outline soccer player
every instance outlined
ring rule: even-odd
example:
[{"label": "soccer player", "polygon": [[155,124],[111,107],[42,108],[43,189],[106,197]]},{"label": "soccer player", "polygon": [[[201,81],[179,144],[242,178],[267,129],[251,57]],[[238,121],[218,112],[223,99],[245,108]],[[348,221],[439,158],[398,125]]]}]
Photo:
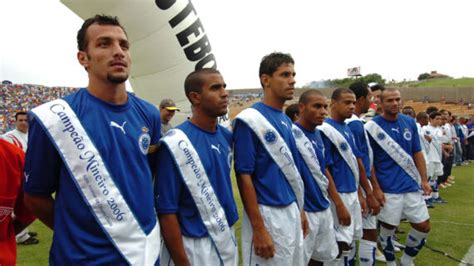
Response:
[{"label": "soccer player", "polygon": [[283,111],[284,102],[294,97],[295,89],[295,79],[294,60],[290,55],[281,53],[273,53],[264,57],[260,64],[259,75],[264,94],[263,101],[255,104],[241,112],[236,118],[234,128],[234,142],[235,170],[240,193],[245,210],[242,223],[242,249],[244,265],[303,265],[303,236],[307,229],[306,217],[303,209],[304,199],[303,182],[298,171],[300,160],[293,156],[299,156],[291,129],[293,124]]},{"label": "soccer player", "polygon": [[383,113],[365,125],[370,137],[371,146],[374,153],[374,168],[381,188],[385,195],[385,203],[378,217],[381,225],[380,232],[380,239],[388,265],[396,265],[392,240],[396,228],[403,216],[412,224],[412,229],[408,235],[405,249],[401,261],[402,265],[413,265],[413,260],[423,246],[430,227],[428,211],[422,194],[429,195],[431,189],[427,181],[426,167],[420,144],[417,127],[413,119],[400,113],[401,99],[400,92],[395,89],[385,89],[381,95],[381,105]]},{"label": "soccer player", "polygon": [[158,170],[155,184],[156,204],[165,245],[161,258],[162,265],[232,265],[237,265],[238,261],[237,243],[234,232],[232,227],[238,219],[237,209],[234,201],[230,176],[232,161],[232,135],[230,131],[218,124],[218,117],[227,114],[228,94],[224,80],[219,71],[211,69],[202,69],[190,73],[185,80],[185,93],[194,108],[192,119],[186,121],[168,132],[162,139],[162,144],[158,150]]},{"label": "soccer player", "polygon": [[[367,178],[363,163],[361,159],[362,155],[356,146],[354,141],[354,137],[350,129],[345,122],[345,119],[350,118],[354,111],[356,100],[354,93],[350,90],[345,88],[338,88],[333,93],[331,99],[331,117],[327,118],[319,128],[322,132],[322,137],[327,156],[331,162],[327,167],[326,174],[329,180],[329,194],[333,203],[331,206],[333,215],[335,221],[336,235],[339,248],[339,253],[338,260],[340,259],[347,263],[355,257],[355,240],[362,238],[362,211],[365,215],[371,211],[375,216],[379,211],[380,206],[374,195]],[[363,198],[363,192],[367,200],[358,200]],[[364,191],[359,187],[359,180]],[[332,263],[339,263],[337,260]]]},{"label": "soccer player", "polygon": [[306,91],[300,96],[298,105],[299,109],[299,118],[293,127],[293,131],[297,147],[303,161],[301,164],[301,175],[303,179],[305,187],[305,200],[304,207],[309,225],[309,235],[304,239],[305,257],[305,264],[309,262],[309,265],[323,265],[324,262],[328,262],[336,258],[338,254],[338,248],[335,235],[333,218],[331,213],[327,190],[328,186],[328,180],[324,173],[326,166],[326,160],[324,156],[324,147],[319,130],[315,127],[322,124],[325,118],[328,114],[328,107],[327,98],[318,90],[311,89]]},{"label": "soccer player", "polygon": [[16,261],[16,247],[15,234],[21,231],[34,221],[35,218],[24,204],[22,186],[24,182],[23,176],[24,156],[24,152],[19,148],[0,138],[0,251],[0,265],[11,266],[15,265]]},{"label": "soccer player", "polygon": [[160,229],[154,206],[152,172],[148,161],[149,153],[155,149],[160,137],[160,123],[159,110],[153,105],[126,92],[125,83],[128,78],[131,64],[129,45],[125,31],[114,16],[97,15],[85,20],[77,35],[78,49],[77,58],[88,74],[89,82],[87,87],[65,97],[42,105],[32,110],[25,170],[25,199],[28,205],[41,221],[55,231],[49,257],[51,265],[83,265],[87,264],[110,265],[152,265],[159,263],[160,239]]},{"label": "soccer player", "polygon": [[[25,152],[27,151],[28,133],[28,116],[26,112],[20,111],[15,114],[15,129],[5,133],[4,135],[0,136],[2,138],[13,144],[21,149]],[[38,244],[39,240],[36,238],[37,234],[36,232],[31,232],[26,228],[20,232],[16,236],[16,240],[17,244],[27,245],[34,244]]]},{"label": "soccer player", "polygon": [[[377,180],[376,176],[371,174],[373,158],[373,153],[368,140],[368,136],[364,128],[364,122],[360,117],[362,114],[367,112],[371,103],[370,96],[370,91],[366,83],[362,81],[358,81],[351,84],[349,88],[354,94],[356,99],[355,108],[351,118],[345,120],[351,131],[354,137],[354,141],[362,156],[362,162],[371,186],[373,189],[374,195],[382,207],[385,200]],[[362,239],[359,242],[359,259],[360,265],[371,265],[375,264],[377,243],[377,224],[376,217],[370,213],[362,217],[363,233]],[[378,260],[385,260],[380,252]],[[361,199],[361,201],[366,201],[365,197]]]}]

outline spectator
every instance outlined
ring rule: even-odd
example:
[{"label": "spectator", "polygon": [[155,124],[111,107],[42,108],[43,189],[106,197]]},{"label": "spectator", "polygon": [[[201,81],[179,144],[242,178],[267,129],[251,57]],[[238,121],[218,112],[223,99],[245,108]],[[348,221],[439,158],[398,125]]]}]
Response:
[{"label": "spectator", "polygon": [[180,111],[180,109],[176,107],[176,106],[175,102],[171,99],[163,99],[160,104],[159,106],[160,110],[161,124],[161,135],[164,136],[167,131],[172,128],[173,128],[171,124],[170,125],[170,120],[172,119],[175,114],[176,111]]},{"label": "spectator", "polygon": [[294,123],[299,117],[299,109],[298,104],[292,104],[286,107],[285,113]]}]

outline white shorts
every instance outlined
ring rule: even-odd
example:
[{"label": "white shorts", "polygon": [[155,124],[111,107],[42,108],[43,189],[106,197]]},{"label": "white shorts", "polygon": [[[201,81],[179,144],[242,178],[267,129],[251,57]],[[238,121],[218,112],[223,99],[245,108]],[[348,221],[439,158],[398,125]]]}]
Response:
[{"label": "white shorts", "polygon": [[[297,265],[304,265],[303,232],[301,226],[301,221],[300,212],[295,202],[285,207],[275,207],[259,205],[259,209],[266,229],[272,237],[275,247],[275,253],[274,258],[266,259],[256,255],[252,241],[253,231],[248,217],[245,211],[243,213],[242,228],[242,253],[243,265],[280,265],[284,266]],[[212,265],[208,263],[207,265]]]},{"label": "white shorts", "polygon": [[430,161],[432,162],[428,162],[427,172],[427,176],[431,177],[434,176],[439,176],[443,175],[443,166],[441,162],[436,162]]},{"label": "white shorts", "polygon": [[386,201],[384,206],[381,210],[377,217],[379,221],[395,226],[399,226],[400,220],[406,218],[412,223],[420,223],[429,220],[429,216],[426,204],[423,196],[421,192],[411,192],[399,194],[385,193],[385,199]]},{"label": "white shorts", "polygon": [[364,231],[365,230],[376,230],[377,228],[377,216],[371,215],[373,214],[368,214],[368,216],[366,217],[362,217],[362,222]]},{"label": "white shorts", "polygon": [[350,193],[338,193],[349,212],[351,217],[351,224],[348,226],[339,225],[339,221],[335,207],[335,203],[331,202],[331,209],[335,226],[336,232],[336,238],[338,242],[344,242],[350,245],[354,240],[361,239],[363,234],[362,227],[362,214],[357,192]]},{"label": "white shorts", "polygon": [[323,262],[327,262],[336,258],[338,254],[338,245],[337,245],[332,214],[329,208],[319,212],[306,212],[307,220],[308,218],[310,232],[304,240],[305,258],[305,264],[306,266],[311,259]]},{"label": "white shorts", "polygon": [[[194,238],[182,236],[185,251],[191,265],[221,265],[221,261],[218,254],[213,242],[210,237]],[[163,242],[160,260],[160,265],[175,265],[171,258],[171,256],[166,246]],[[237,266],[239,258],[238,255],[238,250],[236,249],[234,260],[230,265]],[[235,229],[232,227],[231,229],[235,239]]]}]

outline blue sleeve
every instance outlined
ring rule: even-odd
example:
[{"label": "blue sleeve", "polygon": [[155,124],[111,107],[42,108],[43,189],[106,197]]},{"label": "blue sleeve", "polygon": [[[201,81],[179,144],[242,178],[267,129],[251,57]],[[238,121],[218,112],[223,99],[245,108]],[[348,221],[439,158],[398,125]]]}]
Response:
[{"label": "blue sleeve", "polygon": [[356,157],[361,159],[365,155],[360,151],[364,149],[359,149],[359,147],[367,149],[367,144],[365,140],[364,129],[362,124],[355,121],[353,122],[348,123],[348,127],[349,127],[351,131],[353,136],[353,140],[355,145],[352,145],[353,152]]},{"label": "blue sleeve", "polygon": [[412,124],[413,136],[412,135],[413,143],[414,144],[412,150],[413,154],[422,150],[421,148],[420,139],[418,132],[418,129],[415,122],[413,120]]},{"label": "blue sleeve", "polygon": [[256,145],[258,142],[256,136],[250,128],[242,120],[236,119],[235,121],[233,134],[234,142],[234,165],[236,174],[253,174],[255,169],[256,159]]},{"label": "blue sleeve", "polygon": [[156,107],[152,107],[156,109],[154,111],[153,109],[152,116],[153,130],[151,138],[151,145],[158,144],[159,141],[161,137],[161,120],[159,110],[158,111]]},{"label": "blue sleeve", "polygon": [[331,142],[324,134],[325,133],[321,133],[321,138],[323,142],[324,146],[324,154],[326,167],[330,167],[333,163],[332,153],[331,151],[332,147],[332,143]]},{"label": "blue sleeve", "polygon": [[166,145],[162,143],[157,153],[157,170],[156,179],[154,185],[155,200],[156,208],[158,213],[176,213],[178,210],[179,201],[183,185],[183,181],[175,163],[174,158]]},{"label": "blue sleeve", "polygon": [[25,173],[27,177],[24,187],[24,190],[28,193],[34,195],[50,195],[58,190],[59,182],[59,178],[62,165],[62,160],[55,147],[51,142],[40,123],[34,117],[34,115],[30,114],[31,119],[29,124],[28,147],[25,162]]}]

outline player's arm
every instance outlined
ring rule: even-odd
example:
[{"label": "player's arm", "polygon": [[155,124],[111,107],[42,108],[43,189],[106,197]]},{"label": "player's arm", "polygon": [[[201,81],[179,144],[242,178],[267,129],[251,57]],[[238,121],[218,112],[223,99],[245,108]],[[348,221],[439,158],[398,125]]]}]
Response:
[{"label": "player's arm", "polygon": [[420,174],[421,178],[421,188],[422,188],[425,195],[429,195],[432,192],[431,187],[428,183],[426,167],[426,165],[424,157],[421,151],[420,151],[413,153],[413,158],[416,166]]},{"label": "player's arm", "polygon": [[380,205],[377,200],[376,200],[371,187],[370,186],[362,160],[359,158],[357,158],[358,167],[359,171],[359,180],[360,184],[364,190],[366,195],[366,198],[369,210],[373,215],[377,215],[379,213],[380,209]]},{"label": "player's arm", "polygon": [[337,216],[341,225],[343,225],[347,226],[351,224],[351,219],[350,214],[344,204],[338,193],[332,176],[328,168],[327,169],[326,167],[325,174],[328,179],[328,194],[331,199],[333,202],[336,209]]},{"label": "player's arm", "polygon": [[165,214],[162,213],[158,215],[161,228],[162,236],[173,261],[177,265],[191,265],[185,252],[184,245],[182,240],[182,236],[179,224],[177,217],[175,213]]},{"label": "player's arm", "polygon": [[375,172],[375,168],[373,166],[371,169],[371,176],[370,181],[372,185],[373,191],[375,197],[379,203],[381,207],[383,207],[385,203],[385,199],[383,191],[382,191],[378,182],[378,179]]},{"label": "player's arm", "polygon": [[263,218],[258,207],[256,192],[253,183],[251,175],[247,174],[237,174],[237,181],[241,198],[246,212],[249,218],[250,223],[252,227],[253,233],[252,239],[256,255],[260,256],[264,258],[270,258],[274,256],[275,252],[275,248],[272,237],[266,229],[264,223]]},{"label": "player's arm", "polygon": [[24,196],[24,200],[26,205],[33,213],[41,221],[51,229],[54,230],[54,201],[55,201],[51,195],[33,195],[25,192]]}]

